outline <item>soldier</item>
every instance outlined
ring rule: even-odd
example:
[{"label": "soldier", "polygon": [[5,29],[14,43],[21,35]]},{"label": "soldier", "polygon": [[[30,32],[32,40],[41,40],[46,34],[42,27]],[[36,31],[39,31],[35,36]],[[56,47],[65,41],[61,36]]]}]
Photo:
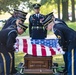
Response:
[{"label": "soldier", "polygon": [[[17,21],[13,24],[15,25],[11,25],[7,28],[5,29],[17,29],[18,24],[21,23],[22,25],[22,23],[25,19],[24,17],[22,20],[22,17],[19,17],[15,20]],[[12,65],[12,69],[11,73],[16,73],[17,71],[15,68],[15,62],[14,57],[14,53],[11,53],[12,55],[13,60],[11,61],[13,62]],[[4,29],[3,28],[3,30],[4,30]]]},{"label": "soldier", "polygon": [[17,26],[17,29],[12,28],[10,29],[4,29],[0,31],[0,75],[11,75],[12,71],[12,69],[13,65],[12,67],[13,61],[12,63],[13,59],[12,54],[13,54],[15,50],[14,47],[13,48],[15,41],[16,43],[16,38],[18,34],[21,35],[27,28],[28,27],[19,23]]},{"label": "soldier", "polygon": [[25,18],[27,14],[28,13],[15,9],[14,8],[14,12],[11,17],[7,20],[2,29],[5,29],[11,25],[15,25],[15,23],[17,19],[17,18],[22,16],[22,20],[24,17],[24,21],[22,22],[24,22],[26,18]]},{"label": "soldier", "polygon": [[[76,59],[76,32],[72,29],[67,26],[64,26],[59,23],[55,22],[55,16],[54,18],[53,14],[52,14],[46,18],[43,22],[44,25],[47,30],[53,30],[54,34],[56,35],[59,40],[59,43],[62,48],[65,48],[67,47],[68,53],[68,63],[67,61],[68,65],[67,63],[68,67],[68,75],[76,75],[76,70],[75,72],[76,68],[76,63],[75,65]],[[64,50],[65,49],[63,49],[63,50]]]},{"label": "soldier", "polygon": [[[67,73],[68,68],[67,63],[68,65],[67,61],[68,63],[68,57],[67,59],[68,55],[68,50],[66,46],[66,44],[64,48],[63,48],[65,52],[65,54],[63,55],[65,66],[65,68],[61,71],[58,72],[63,73]],[[62,20],[58,18],[55,18],[55,23],[59,23],[57,24],[62,25],[68,27],[68,25]],[[52,12],[48,14],[44,17],[46,18],[53,14],[54,13]],[[55,15],[53,15],[53,16],[54,16]]]},{"label": "soldier", "polygon": [[41,14],[40,13],[40,9],[41,5],[36,3],[37,4],[33,4],[34,9],[35,13],[36,14],[31,15],[29,19],[29,34],[32,39],[42,39],[46,38],[47,32],[46,28],[45,30],[42,24],[41,23],[44,18],[45,17]]},{"label": "soldier", "polygon": [[[16,22],[15,21],[14,26],[13,24],[6,28],[7,29],[16,29],[18,24],[21,23],[22,24],[25,19],[24,17],[19,16],[16,20],[15,18]],[[15,64],[14,57],[14,53],[11,53],[12,55],[13,60],[11,61],[13,62],[12,65],[12,69],[11,73],[16,73],[17,71],[15,68]]]},{"label": "soldier", "polygon": [[[20,23],[24,23],[24,22],[26,18],[25,18],[27,14],[28,13],[15,9],[14,10],[14,14],[13,12],[12,17],[9,18],[6,22],[3,28],[2,29],[2,30],[8,28],[15,28],[16,30],[16,28],[19,22]],[[13,61],[12,67],[13,65],[12,69],[12,73],[16,73],[17,71],[15,68],[14,53],[11,53],[13,58],[12,62]],[[17,25],[16,23],[17,21]]]}]

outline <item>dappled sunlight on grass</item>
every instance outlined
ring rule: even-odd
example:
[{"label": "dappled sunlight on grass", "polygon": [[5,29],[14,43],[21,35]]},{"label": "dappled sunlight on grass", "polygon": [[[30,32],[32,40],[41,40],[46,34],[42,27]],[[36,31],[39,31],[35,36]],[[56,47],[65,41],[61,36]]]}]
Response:
[{"label": "dappled sunlight on grass", "polygon": [[15,65],[17,66],[20,62],[24,62],[24,55],[26,54],[19,52],[17,53],[15,53]]},{"label": "dappled sunlight on grass", "polygon": [[76,22],[66,22],[69,27],[75,30],[76,30]]},{"label": "dappled sunlight on grass", "polygon": [[53,61],[54,63],[58,63],[59,67],[60,66],[64,65],[63,55],[56,55],[54,56],[53,57]]}]

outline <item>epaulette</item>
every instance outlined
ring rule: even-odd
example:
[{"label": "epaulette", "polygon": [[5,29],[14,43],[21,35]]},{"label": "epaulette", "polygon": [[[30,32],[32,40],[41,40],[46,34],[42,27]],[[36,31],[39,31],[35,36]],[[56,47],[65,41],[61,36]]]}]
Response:
[{"label": "epaulette", "polygon": [[36,14],[34,14],[29,17],[33,20],[34,20],[34,15]]},{"label": "epaulette", "polygon": [[17,34],[17,31],[16,30],[12,30],[8,33],[8,37],[12,32],[16,32]]}]

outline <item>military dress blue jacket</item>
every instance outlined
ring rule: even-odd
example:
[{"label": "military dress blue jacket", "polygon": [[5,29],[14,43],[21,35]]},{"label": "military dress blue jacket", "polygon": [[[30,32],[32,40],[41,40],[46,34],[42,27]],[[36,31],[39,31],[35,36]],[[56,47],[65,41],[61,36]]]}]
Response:
[{"label": "military dress blue jacket", "polygon": [[16,43],[17,31],[17,30],[13,28],[11,29],[4,29],[0,31],[0,45],[4,47],[5,50],[4,50],[0,48],[0,52],[4,51],[3,52],[3,53],[7,51],[8,52],[14,52],[14,46],[13,48],[15,41]]},{"label": "military dress blue jacket", "polygon": [[57,37],[59,40],[60,47],[61,46],[64,48],[68,48],[69,45],[72,44],[72,46],[75,46],[76,38],[76,31],[75,31],[67,26],[64,26],[63,23],[58,23],[54,25],[53,30],[54,28],[54,33]]},{"label": "military dress blue jacket", "polygon": [[45,29],[44,28],[42,24],[41,23],[41,22],[44,18],[45,17],[41,14],[40,13],[38,17],[37,18],[36,14],[34,14],[30,16],[29,21],[29,34],[32,39],[42,39],[46,38],[47,34],[47,30]]},{"label": "military dress blue jacket", "polygon": [[2,30],[7,28],[12,25],[16,25],[16,19],[18,18],[13,16],[9,18],[4,25],[2,29]]}]

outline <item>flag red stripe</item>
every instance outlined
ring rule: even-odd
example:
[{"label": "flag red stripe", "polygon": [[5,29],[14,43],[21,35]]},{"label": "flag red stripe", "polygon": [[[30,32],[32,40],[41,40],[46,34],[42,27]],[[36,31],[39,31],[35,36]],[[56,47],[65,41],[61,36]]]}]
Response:
[{"label": "flag red stripe", "polygon": [[46,51],[45,46],[41,45],[42,56],[46,56]]},{"label": "flag red stripe", "polygon": [[27,53],[28,52],[27,49],[28,49],[27,40],[25,39],[23,39],[23,52]]},{"label": "flag red stripe", "polygon": [[51,55],[56,55],[56,53],[50,46]]},{"label": "flag red stripe", "polygon": [[32,52],[34,56],[37,56],[37,51],[36,53],[37,48],[36,50],[36,44],[32,44]]},{"label": "flag red stripe", "polygon": [[[22,48],[22,50],[25,54],[26,53],[30,52],[28,53],[31,54],[35,56],[46,56],[51,55],[49,56],[56,55],[56,52],[53,47],[49,48],[50,52],[50,53],[47,52],[49,51],[45,49],[47,49],[45,45],[40,45],[41,48],[36,48],[39,46],[36,44],[32,44],[30,39],[30,41],[28,44],[27,39],[22,39],[21,42],[21,44],[22,42],[21,47],[19,47],[20,45],[19,46],[18,44],[16,49],[20,48],[20,49]],[[37,53],[37,50],[40,49],[39,51],[42,51]],[[32,54],[30,50],[27,49],[31,49],[32,50]],[[58,51],[62,50],[60,49],[59,47]],[[17,42],[20,42],[18,39]],[[32,47],[30,47],[31,44]],[[24,46],[22,46],[22,45],[23,45]],[[39,53],[41,54],[38,54]],[[47,53],[48,53],[48,54],[47,55]],[[21,51],[21,50],[20,50],[20,51]]]}]

